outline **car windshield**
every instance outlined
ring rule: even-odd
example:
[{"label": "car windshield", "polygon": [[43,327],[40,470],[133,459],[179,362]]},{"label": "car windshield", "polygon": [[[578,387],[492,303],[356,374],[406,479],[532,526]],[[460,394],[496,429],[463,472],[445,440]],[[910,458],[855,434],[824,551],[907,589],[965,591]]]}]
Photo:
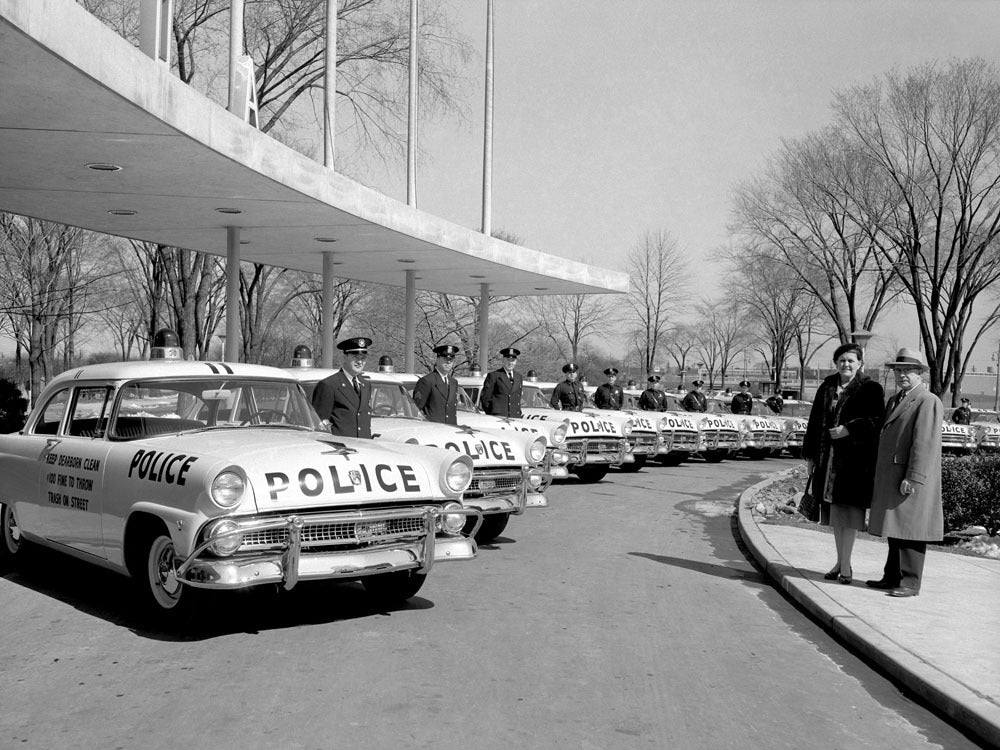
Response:
[{"label": "car windshield", "polygon": [[971,420],[974,422],[987,423],[1000,423],[1000,413],[986,410],[972,410]]},{"label": "car windshield", "polygon": [[785,402],[781,414],[783,416],[787,416],[807,418],[809,417],[812,405],[808,402],[792,403]]},{"label": "car windshield", "polygon": [[391,417],[417,419],[423,420],[424,416],[420,412],[406,388],[402,384],[394,383],[385,383],[373,382],[372,386],[371,407],[373,416],[382,417]]},{"label": "car windshield", "polygon": [[478,413],[478,409],[467,393],[463,388],[459,388],[457,392],[457,409],[460,411]]},{"label": "car windshield", "polygon": [[297,384],[288,382],[219,377],[184,380],[167,379],[135,381],[125,384],[121,389],[108,436],[113,440],[132,440],[156,435],[211,428],[258,427],[264,425],[313,430],[319,427],[317,419]]},{"label": "car windshield", "polygon": [[549,408],[548,400],[537,386],[522,386],[521,405],[524,408]]},{"label": "car windshield", "polygon": [[[764,403],[755,399],[752,404],[751,410],[751,414],[759,416],[766,416],[771,417],[775,416],[775,412]],[[783,411],[782,416],[787,416]]]}]

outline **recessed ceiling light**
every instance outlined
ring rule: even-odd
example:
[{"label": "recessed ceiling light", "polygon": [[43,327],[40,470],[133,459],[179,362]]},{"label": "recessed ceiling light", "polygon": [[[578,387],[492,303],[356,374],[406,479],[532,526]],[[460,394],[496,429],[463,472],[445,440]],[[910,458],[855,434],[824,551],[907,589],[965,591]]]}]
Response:
[{"label": "recessed ceiling light", "polygon": [[547,287],[535,287],[534,289],[538,291],[544,291],[550,289]]},{"label": "recessed ceiling light", "polygon": [[228,207],[221,207],[215,209],[215,211],[224,214],[242,214],[243,210],[238,208]]},{"label": "recessed ceiling light", "polygon": [[470,278],[478,279],[482,279],[487,277],[484,275],[479,275],[473,274],[475,275],[470,275]]},{"label": "recessed ceiling light", "polygon": [[124,209],[112,209],[107,211],[108,215],[121,216],[132,216],[137,214],[136,210]]},{"label": "recessed ceiling light", "polygon": [[239,244],[242,245],[247,245],[251,244],[251,241],[249,240],[240,240]]},{"label": "recessed ceiling light", "polygon": [[415,260],[411,259],[397,259],[397,262],[407,264],[412,264],[416,262]]},{"label": "recessed ceiling light", "polygon": [[84,166],[92,170],[112,172],[116,171],[120,171],[123,167],[109,163],[89,163]]},{"label": "recessed ceiling light", "polygon": [[333,243],[337,241],[337,239],[332,237],[315,237],[314,239],[319,242],[326,243]]}]

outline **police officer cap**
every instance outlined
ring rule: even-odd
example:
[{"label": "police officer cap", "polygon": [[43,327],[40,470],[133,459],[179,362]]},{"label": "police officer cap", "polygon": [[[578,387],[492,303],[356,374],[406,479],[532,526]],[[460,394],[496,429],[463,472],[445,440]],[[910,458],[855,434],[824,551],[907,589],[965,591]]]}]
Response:
[{"label": "police officer cap", "polygon": [[650,376],[647,378],[647,382],[652,384],[653,383],[657,382],[658,378],[655,376]]},{"label": "police officer cap", "polygon": [[502,357],[517,357],[520,355],[520,351],[518,349],[511,347],[506,347],[508,348],[501,349],[499,353]]},{"label": "police officer cap", "polygon": [[578,366],[574,363],[566,363],[562,368],[562,373],[578,372]]},{"label": "police officer cap", "polygon": [[699,387],[704,385],[704,381],[700,379],[697,379],[691,382],[694,387]]},{"label": "police officer cap", "polygon": [[433,352],[439,357],[454,357],[459,353],[459,349],[457,346],[449,344],[442,344],[433,348]]},{"label": "police officer cap", "polygon": [[971,403],[970,399],[965,397],[961,398],[961,402],[966,404]]},{"label": "police officer cap", "polygon": [[619,370],[613,367],[609,367],[602,372],[607,376],[610,376],[619,374]]},{"label": "police officer cap", "polygon": [[337,344],[337,348],[344,352],[362,352],[366,353],[373,342],[372,338],[362,337],[354,337],[343,340]]},{"label": "police officer cap", "polygon": [[750,381],[746,380],[743,380],[739,382],[739,386],[742,387],[748,387],[748,389],[751,385]]}]

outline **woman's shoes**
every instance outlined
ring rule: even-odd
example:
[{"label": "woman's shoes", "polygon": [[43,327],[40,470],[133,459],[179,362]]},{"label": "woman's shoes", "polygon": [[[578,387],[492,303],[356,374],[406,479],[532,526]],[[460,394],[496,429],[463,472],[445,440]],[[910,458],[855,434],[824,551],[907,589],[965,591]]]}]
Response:
[{"label": "woman's shoes", "polygon": [[851,585],[852,581],[852,576],[846,576],[838,574],[837,579],[840,584]]},{"label": "woman's shoes", "polygon": [[838,579],[840,575],[839,568],[838,569],[828,572],[823,576],[825,580],[834,580]]}]

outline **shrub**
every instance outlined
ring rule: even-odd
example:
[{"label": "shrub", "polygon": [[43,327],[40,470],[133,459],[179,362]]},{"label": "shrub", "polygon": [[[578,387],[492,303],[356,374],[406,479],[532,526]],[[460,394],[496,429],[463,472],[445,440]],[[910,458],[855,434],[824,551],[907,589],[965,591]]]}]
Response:
[{"label": "shrub", "polygon": [[979,453],[969,456],[944,456],[942,462],[942,496],[945,531],[958,531],[972,525],[984,526],[990,536],[995,536],[1000,530],[1000,454]]}]

